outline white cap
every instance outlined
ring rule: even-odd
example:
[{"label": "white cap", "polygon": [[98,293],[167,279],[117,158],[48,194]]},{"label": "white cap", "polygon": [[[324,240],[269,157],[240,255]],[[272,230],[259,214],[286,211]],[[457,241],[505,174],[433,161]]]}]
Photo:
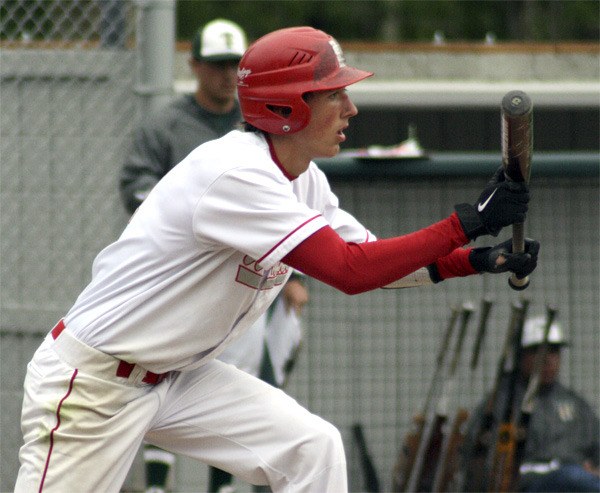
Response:
[{"label": "white cap", "polygon": [[216,19],[197,30],[192,42],[192,55],[196,60],[213,61],[239,60],[243,55],[247,47],[246,35],[239,25],[224,19]]},{"label": "white cap", "polygon": [[[524,326],[522,335],[521,346],[525,348],[537,345],[542,344],[544,339],[544,332],[546,324],[546,317],[542,316],[539,316],[528,319]],[[562,328],[556,321],[551,325],[548,337],[548,343],[556,345],[567,345]]]}]

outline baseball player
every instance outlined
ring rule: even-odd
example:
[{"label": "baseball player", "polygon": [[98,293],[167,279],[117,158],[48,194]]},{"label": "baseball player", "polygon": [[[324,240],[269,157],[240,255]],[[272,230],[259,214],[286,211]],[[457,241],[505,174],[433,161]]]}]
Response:
[{"label": "baseball player", "polygon": [[527,239],[525,253],[512,253],[510,239],[491,248],[463,248],[474,238],[488,234],[496,235],[507,225],[525,220],[529,196],[526,184],[505,181],[501,172],[496,172],[475,203],[458,204],[450,216],[411,234],[379,240],[341,207],[313,158],[335,156],[346,138],[344,132],[357,110],[344,88],[373,74],[346,65],[340,46],[330,35],[306,26],[273,31],[254,42],[241,59],[238,71],[238,95],[246,127],[199,146],[159,181],[135,213],[120,237],[96,256],[92,269],[92,280],[38,348],[27,368],[21,425],[24,439],[16,491],[118,491],[142,441],[220,468],[252,484],[268,485],[276,492],[347,492],[346,460],[341,435],[333,425],[306,410],[284,392],[216,358],[222,350],[241,335],[270,305],[294,268],[351,295],[387,286],[403,287],[436,283],[451,277],[511,271],[522,277],[535,269],[539,243]]},{"label": "baseball player", "polygon": [[[198,145],[225,135],[241,122],[241,114],[237,98],[237,66],[247,47],[246,34],[239,25],[229,20],[220,18],[212,20],[197,29],[191,41],[191,52],[188,61],[190,69],[196,80],[195,92],[177,97],[150,114],[136,131],[131,147],[125,158],[120,174],[119,189],[123,205],[132,215],[159,180]],[[224,352],[219,358],[258,376],[266,334],[283,333],[283,330],[273,330],[273,323],[266,327],[266,315],[259,318],[246,334]],[[174,455],[146,444],[143,454],[145,464],[147,493],[158,493],[165,491],[170,470],[176,459]],[[301,276],[295,274],[282,290],[282,295],[288,304],[299,310],[309,297],[302,282],[298,280]],[[296,341],[290,338],[283,347],[278,346],[268,354],[277,362]],[[220,476],[211,483],[218,484]],[[285,323],[294,316],[290,313]],[[216,487],[211,486],[210,491],[217,491]]]},{"label": "baseball player", "polygon": [[[258,377],[270,384],[279,388],[283,388],[294,364],[301,345],[302,333],[300,322],[301,301],[306,293],[298,274],[294,273],[286,284],[284,289],[286,293],[291,293],[298,288],[299,293],[290,299],[286,296],[279,294],[267,312],[256,321],[242,336],[229,346],[218,356],[219,360],[229,363],[250,374]],[[214,467],[209,467],[208,493],[225,493],[234,489],[232,485],[233,475]],[[254,486],[253,491],[266,491],[260,486]]]}]

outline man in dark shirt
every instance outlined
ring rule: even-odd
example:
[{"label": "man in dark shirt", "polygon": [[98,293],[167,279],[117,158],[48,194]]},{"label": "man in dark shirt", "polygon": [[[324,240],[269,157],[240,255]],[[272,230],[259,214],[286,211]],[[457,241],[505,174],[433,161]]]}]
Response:
[{"label": "man in dark shirt", "polygon": [[[540,385],[534,410],[529,423],[522,461],[520,465],[518,483],[520,491],[570,492],[589,491],[600,491],[600,478],[598,470],[600,452],[599,443],[599,421],[592,408],[581,396],[558,381],[562,348],[567,345],[561,326],[555,322],[550,328],[548,349],[540,377]],[[545,320],[543,316],[529,319],[524,327],[521,344],[520,373],[515,392],[515,404],[520,407],[534,366],[537,350],[543,341]],[[472,474],[473,458],[477,445],[477,439],[487,403],[487,399],[477,407],[470,420],[462,450],[463,470],[466,491],[476,491],[479,486],[470,483],[477,474]],[[503,394],[496,401],[496,422],[500,421],[500,410]]]},{"label": "man in dark shirt", "polygon": [[120,179],[120,191],[123,202],[129,213],[133,213],[160,179],[194,149],[202,143],[222,136],[232,130],[242,119],[236,95],[237,87],[237,66],[246,48],[246,37],[244,32],[237,24],[223,19],[217,19],[208,23],[197,31],[193,40],[189,65],[197,81],[195,92],[178,97],[146,118],[143,125],[135,133],[134,142],[122,168]]}]

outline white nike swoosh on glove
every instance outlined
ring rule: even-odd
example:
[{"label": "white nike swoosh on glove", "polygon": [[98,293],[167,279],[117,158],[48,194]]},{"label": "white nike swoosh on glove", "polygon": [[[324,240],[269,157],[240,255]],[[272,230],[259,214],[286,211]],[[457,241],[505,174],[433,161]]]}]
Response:
[{"label": "white nike swoosh on glove", "polygon": [[483,203],[479,203],[477,208],[478,212],[482,212],[490,201],[496,192],[497,190],[497,188],[496,188]]}]

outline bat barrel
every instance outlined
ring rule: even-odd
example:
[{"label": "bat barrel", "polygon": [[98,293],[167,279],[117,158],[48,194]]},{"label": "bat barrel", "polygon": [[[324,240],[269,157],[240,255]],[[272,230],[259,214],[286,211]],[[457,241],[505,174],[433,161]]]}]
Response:
[{"label": "bat barrel", "polygon": [[[512,181],[528,183],[530,178],[531,160],[533,148],[532,125],[533,117],[533,105],[531,99],[525,92],[516,90],[506,93],[501,102],[502,146],[502,159],[506,178]],[[524,224],[513,224],[513,253],[523,253],[525,248],[524,233]],[[510,287],[516,290],[525,290],[529,284],[529,277],[519,279],[514,273],[508,280]]]},{"label": "bat barrel", "polygon": [[524,91],[510,91],[503,97],[501,105],[502,127],[502,148],[503,164],[506,175],[510,180],[521,182],[529,182],[532,148],[532,128],[533,106],[530,98]]}]

